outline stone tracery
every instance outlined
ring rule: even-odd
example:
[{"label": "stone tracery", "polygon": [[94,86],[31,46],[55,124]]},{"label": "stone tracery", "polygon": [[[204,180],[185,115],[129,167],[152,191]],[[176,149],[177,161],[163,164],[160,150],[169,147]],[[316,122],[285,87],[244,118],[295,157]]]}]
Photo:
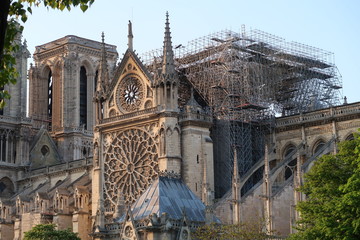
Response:
[{"label": "stone tracery", "polygon": [[128,112],[134,111],[139,109],[143,102],[144,94],[144,89],[143,85],[136,74],[132,74],[128,76],[123,80],[122,80],[118,87],[117,94],[117,104],[119,109],[122,109]]},{"label": "stone tracery", "polygon": [[105,195],[109,203],[113,205],[117,204],[117,197],[119,196],[119,192],[124,195],[125,202],[130,203],[134,202],[158,174],[158,160],[157,145],[155,139],[150,136],[147,132],[140,129],[131,129],[115,133],[111,136],[109,133],[105,138],[109,144],[105,144],[104,165],[105,191]]}]

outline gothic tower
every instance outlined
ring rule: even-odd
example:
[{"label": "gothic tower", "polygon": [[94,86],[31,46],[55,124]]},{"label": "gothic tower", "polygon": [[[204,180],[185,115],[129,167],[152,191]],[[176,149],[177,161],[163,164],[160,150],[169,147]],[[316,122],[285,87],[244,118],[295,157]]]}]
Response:
[{"label": "gothic tower", "polygon": [[[94,135],[94,141],[95,149],[94,153],[93,194],[92,206],[94,219],[103,219],[98,215],[104,212],[104,218],[112,218],[121,214],[117,210],[119,204],[131,204],[139,197],[158,176],[160,171],[180,174],[181,165],[180,128],[178,121],[179,114],[178,101],[178,87],[179,83],[178,76],[175,70],[168,17],[167,15],[165,27],[164,54],[161,64],[152,75],[143,64],[133,50],[133,38],[131,21],[129,22],[128,41],[128,48],[114,72],[113,78],[108,78],[107,61],[101,61],[100,68],[95,96],[96,114],[96,125]],[[101,221],[94,221],[101,228]],[[102,59],[107,58],[104,54]]]},{"label": "gothic tower", "polygon": [[[37,128],[46,127],[51,133],[59,149],[60,154],[65,161],[86,157],[90,155],[92,144],[92,134],[94,123],[93,96],[95,89],[95,80],[99,71],[99,65],[101,57],[101,43],[75,36],[70,35],[43,45],[37,46],[34,55],[35,65],[31,67],[29,74],[30,88],[29,114]],[[117,58],[116,46],[111,45],[107,45],[108,63],[111,66],[115,66]]]},{"label": "gothic tower", "polygon": [[31,121],[26,116],[26,102],[27,94],[26,90],[27,86],[27,60],[30,55],[26,45],[26,41],[21,42],[21,34],[15,37],[15,41],[19,46],[19,50],[14,53],[16,61],[15,67],[18,71],[19,75],[15,84],[6,85],[1,91],[5,90],[11,95],[11,99],[5,99],[5,107],[0,110],[0,199],[5,200],[14,194],[17,190],[17,181],[23,177],[24,168],[28,165],[29,158],[28,155],[30,139],[31,125]]},{"label": "gothic tower", "polygon": [[155,102],[160,108],[161,113],[159,121],[160,127],[160,139],[159,170],[173,172],[179,174],[181,173],[181,159],[180,136],[181,130],[178,121],[179,114],[178,99],[178,91],[179,81],[178,74],[175,70],[174,59],[174,55],[172,47],[170,27],[168,13],[166,15],[163,51],[163,57],[160,71],[155,72],[153,87],[155,91]]},{"label": "gothic tower", "polygon": [[212,119],[204,110],[195,99],[194,94],[195,94],[193,88],[191,88],[191,95],[189,100],[183,108],[180,115],[181,137],[182,165],[182,173],[181,173],[183,180],[190,189],[203,201],[205,205],[211,205],[214,197],[214,181],[213,174],[214,176],[213,161],[213,142],[210,136],[210,132],[209,130],[212,124]]}]

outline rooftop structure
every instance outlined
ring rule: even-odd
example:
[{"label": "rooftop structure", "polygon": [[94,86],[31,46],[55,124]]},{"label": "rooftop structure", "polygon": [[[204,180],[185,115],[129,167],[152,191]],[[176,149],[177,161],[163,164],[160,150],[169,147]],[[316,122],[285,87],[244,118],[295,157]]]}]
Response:
[{"label": "rooftop structure", "polygon": [[[299,113],[307,112],[333,106],[339,105],[342,86],[341,77],[334,63],[334,57],[332,53],[321,49],[294,42],[288,42],[281,38],[259,30],[246,31],[244,26],[240,34],[226,29],[191,41],[187,44],[174,46],[175,64],[178,71],[188,79],[190,83],[210,108],[215,123],[212,132],[212,137],[215,143],[214,152],[215,165],[219,170],[215,182],[219,183],[218,187],[223,189],[216,189],[219,198],[230,188],[231,176],[223,173],[232,172],[233,146],[237,147],[240,174],[244,174],[259,159],[263,156],[264,146],[264,133],[271,130],[273,116],[288,116]],[[143,59],[152,71],[154,65],[161,62],[162,50],[155,50],[144,54]],[[259,171],[259,180],[263,172]]]}]

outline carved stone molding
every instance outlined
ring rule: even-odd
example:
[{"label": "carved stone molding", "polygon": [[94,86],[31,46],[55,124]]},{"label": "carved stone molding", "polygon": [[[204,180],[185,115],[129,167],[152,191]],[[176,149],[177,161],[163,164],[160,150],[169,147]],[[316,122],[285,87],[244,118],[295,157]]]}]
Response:
[{"label": "carved stone molding", "polygon": [[104,150],[104,177],[105,183],[104,192],[107,199],[112,205],[116,204],[119,195],[123,195],[126,203],[132,203],[139,197],[158,175],[158,147],[155,139],[146,130],[134,128],[105,135]]}]

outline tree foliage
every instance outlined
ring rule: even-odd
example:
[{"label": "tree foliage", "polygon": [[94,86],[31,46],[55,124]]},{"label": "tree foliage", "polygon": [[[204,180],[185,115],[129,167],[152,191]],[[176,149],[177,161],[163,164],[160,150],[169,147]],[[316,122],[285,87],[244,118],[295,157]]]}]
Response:
[{"label": "tree foliage", "polygon": [[270,238],[263,231],[263,224],[256,222],[250,223],[245,223],[229,225],[223,225],[215,224],[205,225],[196,230],[192,235],[193,239],[202,240],[207,240],[211,239],[218,240],[230,240],[228,239],[235,240],[264,240]]},{"label": "tree foliage", "polygon": [[20,49],[15,39],[16,35],[22,32],[23,28],[19,23],[19,21],[25,23],[28,17],[28,14],[32,14],[32,8],[43,5],[48,8],[63,10],[66,9],[71,10],[71,7],[75,7],[79,6],[82,11],[86,11],[90,5],[95,1],[93,0],[0,0],[0,90],[0,108],[4,106],[4,99],[11,97],[3,88],[6,84],[15,83],[18,76],[17,70],[15,68],[15,60],[14,53]]},{"label": "tree foliage", "polygon": [[39,224],[32,228],[32,230],[25,232],[24,239],[25,240],[80,240],[80,239],[77,235],[77,234],[68,229],[66,230],[56,230],[54,224]]},{"label": "tree foliage", "polygon": [[355,133],[355,139],[351,141],[346,141],[340,144],[338,155],[326,155],[319,158],[306,176],[304,186],[298,189],[307,196],[306,201],[301,202],[297,205],[297,209],[300,213],[301,220],[297,224],[298,233],[292,235],[289,239],[320,239],[324,240],[331,239],[340,239],[345,240],[360,239],[360,135]]}]

